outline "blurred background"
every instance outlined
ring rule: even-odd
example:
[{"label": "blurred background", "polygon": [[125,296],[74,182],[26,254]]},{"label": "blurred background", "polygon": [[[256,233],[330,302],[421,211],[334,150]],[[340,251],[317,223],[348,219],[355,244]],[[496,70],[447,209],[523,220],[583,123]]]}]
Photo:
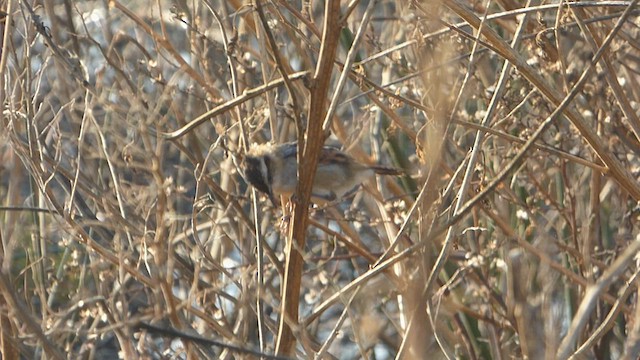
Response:
[{"label": "blurred background", "polygon": [[[304,136],[314,76],[330,77],[327,106],[336,110],[325,125],[327,141],[362,163],[402,168],[404,176],[372,178],[346,197],[310,210],[302,274],[288,274],[301,279],[300,318],[289,320],[296,342],[292,358],[345,359],[463,359],[638,358],[640,351],[640,313],[637,306],[640,197],[640,76],[639,9],[634,1],[424,1],[341,1],[341,27],[324,29],[325,1],[140,1],[0,0],[0,97],[2,104],[0,143],[0,345],[3,358],[153,359],[270,358],[276,351],[289,217],[287,199],[278,208],[244,182],[234,160],[256,144],[290,142]],[[324,33],[339,35],[332,73],[315,74]]]}]

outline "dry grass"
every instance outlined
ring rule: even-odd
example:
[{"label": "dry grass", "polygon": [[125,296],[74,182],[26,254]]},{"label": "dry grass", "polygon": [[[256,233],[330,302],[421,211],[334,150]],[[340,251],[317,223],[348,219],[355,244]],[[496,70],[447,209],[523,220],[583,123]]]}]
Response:
[{"label": "dry grass", "polygon": [[[639,8],[635,1],[606,1],[557,4],[503,0],[482,2],[442,1],[265,1],[241,6],[241,1],[107,2],[61,0],[34,2],[0,1],[2,13],[0,176],[1,211],[0,346],[3,358],[340,358],[462,358],[466,359],[635,358],[640,357],[640,311],[637,306],[640,199],[640,77]],[[256,143],[297,140],[303,145],[298,201],[275,209],[268,199],[245,185],[232,159]],[[372,180],[343,201],[322,207],[307,207],[316,159],[326,134],[357,160],[404,168],[407,176]],[[334,3],[341,10],[324,13]]]}]

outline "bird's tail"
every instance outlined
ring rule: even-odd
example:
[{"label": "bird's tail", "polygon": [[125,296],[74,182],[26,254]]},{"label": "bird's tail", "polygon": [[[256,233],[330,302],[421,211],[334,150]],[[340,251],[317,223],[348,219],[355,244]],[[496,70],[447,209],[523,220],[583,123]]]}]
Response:
[{"label": "bird's tail", "polygon": [[376,165],[372,166],[371,165],[371,169],[377,174],[384,175],[389,175],[398,176],[403,174],[405,173],[401,169],[395,168]]}]

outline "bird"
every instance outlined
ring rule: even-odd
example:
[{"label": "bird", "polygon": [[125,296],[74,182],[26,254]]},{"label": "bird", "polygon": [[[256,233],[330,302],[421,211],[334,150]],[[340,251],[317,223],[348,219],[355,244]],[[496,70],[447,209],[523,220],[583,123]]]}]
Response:
[{"label": "bird", "polygon": [[[297,184],[297,142],[291,142],[280,144],[274,144],[268,143],[252,147],[243,157],[240,163],[240,172],[246,181],[259,191],[267,195],[273,204],[277,207],[277,196],[284,195],[290,196],[295,192]],[[317,204],[322,204],[340,199],[356,187],[375,174],[386,175],[402,175],[402,170],[378,165],[365,165],[355,160],[335,147],[324,145],[320,154],[312,190],[311,201]]]}]

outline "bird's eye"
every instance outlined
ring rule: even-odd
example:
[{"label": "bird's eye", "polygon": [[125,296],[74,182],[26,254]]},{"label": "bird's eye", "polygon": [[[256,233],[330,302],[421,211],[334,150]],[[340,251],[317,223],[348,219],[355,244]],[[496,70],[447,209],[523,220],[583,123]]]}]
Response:
[{"label": "bird's eye", "polygon": [[248,182],[258,190],[264,193],[270,194],[269,184],[266,180],[262,169],[260,168],[265,165],[260,159],[251,157],[247,157],[245,160],[245,165],[244,176],[247,182]]}]

